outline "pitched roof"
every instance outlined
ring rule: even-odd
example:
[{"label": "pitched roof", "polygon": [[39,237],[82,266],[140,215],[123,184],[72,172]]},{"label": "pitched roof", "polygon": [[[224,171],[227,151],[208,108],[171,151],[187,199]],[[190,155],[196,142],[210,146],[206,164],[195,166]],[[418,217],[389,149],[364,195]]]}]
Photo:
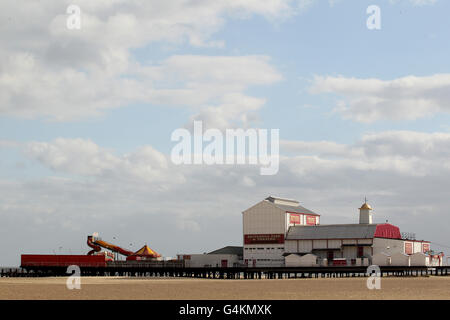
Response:
[{"label": "pitched roof", "polygon": [[299,205],[297,206],[281,205],[283,204],[270,203],[273,205],[284,211],[288,212],[299,213],[304,213],[306,214],[319,216],[319,215],[310,210]]},{"label": "pitched roof", "polygon": [[270,196],[265,199],[265,200],[280,209],[286,212],[303,213],[313,215],[319,215],[312,211],[299,205],[299,202],[295,200],[271,196]]},{"label": "pitched roof", "polygon": [[240,256],[243,256],[243,247],[239,246],[227,246],[222,248],[221,248],[208,253],[209,254],[232,254]]},{"label": "pitched roof", "polygon": [[270,196],[264,199],[274,203],[279,201],[284,202],[290,203],[290,205],[294,205],[294,206],[299,204],[299,202],[297,200],[284,198],[274,196]]},{"label": "pitched roof", "polygon": [[144,245],[144,246],[133,254],[133,256],[144,256],[148,257],[149,256],[154,257],[158,257],[162,256],[150,248],[146,245]]},{"label": "pitched roof", "polygon": [[303,239],[307,240],[316,239],[365,239],[374,238],[375,232],[378,224],[340,224],[338,225],[327,225],[305,226],[294,226],[290,227],[287,234],[286,239]]}]

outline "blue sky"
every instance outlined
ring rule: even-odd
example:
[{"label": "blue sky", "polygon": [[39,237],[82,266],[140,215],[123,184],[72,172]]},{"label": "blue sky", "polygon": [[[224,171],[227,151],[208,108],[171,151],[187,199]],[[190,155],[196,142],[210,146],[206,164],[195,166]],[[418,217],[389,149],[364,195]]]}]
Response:
[{"label": "blue sky", "polygon": [[[30,244],[29,237],[45,230],[53,230],[65,247],[83,250],[79,237],[95,231],[111,236],[120,232],[136,242],[158,241],[162,231],[151,237],[143,229],[131,235],[116,225],[141,220],[175,231],[174,241],[159,241],[155,249],[172,256],[179,250],[205,250],[240,241],[240,212],[269,194],[296,198],[304,205],[329,217],[328,222],[353,221],[359,202],[367,195],[380,210],[380,219],[392,216],[397,223],[442,243],[450,243],[446,230],[431,223],[423,227],[424,222],[441,219],[450,202],[444,191],[448,186],[449,168],[445,163],[450,149],[449,22],[450,2],[441,0],[355,1],[244,1],[195,4],[187,1],[174,1],[163,5],[149,1],[148,8],[139,8],[134,2],[111,4],[74,1],[82,10],[82,30],[67,30],[65,26],[67,1],[47,1],[37,4],[4,2],[0,7],[3,34],[0,69],[0,187],[4,192],[0,215],[7,219],[9,231],[3,230],[1,238],[19,233],[24,240],[8,250],[0,264],[16,264],[18,251],[52,250],[52,240]],[[189,125],[193,119],[202,119],[211,127],[280,128],[281,152],[286,157],[277,177],[261,177],[251,168],[172,168],[168,155],[174,144],[170,140],[171,131]],[[381,8],[381,30],[368,30],[366,8],[374,3]],[[220,220],[225,233],[215,237],[209,227]],[[210,248],[198,248],[205,237],[213,237]],[[90,199],[91,194],[98,194],[98,200]],[[26,220],[27,228],[19,227]]]}]

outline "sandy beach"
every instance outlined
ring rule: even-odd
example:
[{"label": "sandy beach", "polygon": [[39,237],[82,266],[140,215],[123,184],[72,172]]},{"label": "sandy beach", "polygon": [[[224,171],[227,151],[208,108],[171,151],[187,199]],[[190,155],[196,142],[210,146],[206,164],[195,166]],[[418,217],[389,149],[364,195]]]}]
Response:
[{"label": "sandy beach", "polygon": [[237,300],[244,299],[273,299],[277,300],[302,299],[312,300],[335,299],[367,299],[371,300],[390,299],[417,299],[446,300],[450,299],[450,277],[386,278],[381,279],[381,290],[369,290],[366,286],[366,278],[306,279],[222,280],[177,278],[163,279],[107,277],[81,277],[81,290],[69,290],[66,286],[66,278],[60,278],[0,278],[0,299],[71,299],[137,299],[141,300],[166,299],[172,300],[191,299],[210,299],[214,300],[225,299]]}]

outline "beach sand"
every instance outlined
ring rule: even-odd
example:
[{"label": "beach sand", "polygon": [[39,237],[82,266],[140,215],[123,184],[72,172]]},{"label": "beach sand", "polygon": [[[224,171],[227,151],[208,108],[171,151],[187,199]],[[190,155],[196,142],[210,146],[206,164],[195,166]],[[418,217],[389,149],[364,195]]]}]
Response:
[{"label": "beach sand", "polygon": [[429,277],[381,278],[381,290],[369,290],[366,285],[366,278],[345,278],[293,279],[229,280],[174,278],[167,279],[149,278],[103,277],[81,277],[81,290],[67,290],[65,277],[53,278],[0,278],[0,299],[134,299],[167,299],[171,300],[186,299],[204,299],[209,300],[228,299],[232,300],[247,299],[273,299],[277,300],[300,299],[318,300],[327,299],[403,299],[450,299],[450,277]]}]

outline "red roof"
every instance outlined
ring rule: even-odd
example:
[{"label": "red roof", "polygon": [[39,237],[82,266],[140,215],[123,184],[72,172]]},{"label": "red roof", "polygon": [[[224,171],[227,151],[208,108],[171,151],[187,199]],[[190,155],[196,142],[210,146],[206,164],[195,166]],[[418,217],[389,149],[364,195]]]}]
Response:
[{"label": "red roof", "polygon": [[374,234],[374,238],[382,238],[397,239],[401,239],[401,236],[400,229],[396,226],[386,223],[384,224],[378,224],[376,227],[375,233]]}]

